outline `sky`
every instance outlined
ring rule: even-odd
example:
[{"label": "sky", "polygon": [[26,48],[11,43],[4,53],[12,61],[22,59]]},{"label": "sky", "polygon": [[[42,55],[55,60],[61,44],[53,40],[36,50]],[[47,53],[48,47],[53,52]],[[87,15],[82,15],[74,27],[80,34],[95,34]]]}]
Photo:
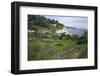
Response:
[{"label": "sky", "polygon": [[47,15],[49,16],[44,16],[47,18],[57,20],[61,23],[65,25],[64,26],[74,27],[77,28],[84,29],[88,29],[88,17],[74,16],[55,16],[51,15],[53,16]]}]

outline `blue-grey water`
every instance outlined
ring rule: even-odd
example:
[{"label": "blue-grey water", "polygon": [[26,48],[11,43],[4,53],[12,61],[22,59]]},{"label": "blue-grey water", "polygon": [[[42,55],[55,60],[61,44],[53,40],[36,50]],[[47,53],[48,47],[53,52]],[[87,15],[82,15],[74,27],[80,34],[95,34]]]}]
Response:
[{"label": "blue-grey water", "polygon": [[83,35],[86,30],[82,29],[71,28],[67,28],[67,30],[71,33],[75,35],[78,35],[79,37]]}]

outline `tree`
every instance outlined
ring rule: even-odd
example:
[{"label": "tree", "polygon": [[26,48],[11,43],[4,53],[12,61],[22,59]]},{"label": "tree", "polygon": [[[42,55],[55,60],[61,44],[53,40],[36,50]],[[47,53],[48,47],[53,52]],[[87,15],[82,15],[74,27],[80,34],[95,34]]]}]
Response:
[{"label": "tree", "polygon": [[[52,19],[47,19],[46,17],[38,15],[28,15],[28,28],[29,30],[33,30],[37,31],[41,29],[39,28],[45,28],[52,31],[54,34],[57,29],[61,29],[65,26],[64,25],[60,23],[56,20]],[[51,24],[56,24],[56,28],[54,25]]]},{"label": "tree", "polygon": [[77,43],[77,44],[81,44],[89,42],[88,41],[88,37],[87,32],[84,32],[84,35],[80,37]]},{"label": "tree", "polygon": [[74,41],[79,39],[78,35],[72,35],[71,38],[71,40],[75,40]]},{"label": "tree", "polygon": [[64,25],[60,23],[58,23],[56,27],[58,29],[63,29]]},{"label": "tree", "polygon": [[62,40],[65,39],[65,33],[61,33],[60,37],[58,38]]}]

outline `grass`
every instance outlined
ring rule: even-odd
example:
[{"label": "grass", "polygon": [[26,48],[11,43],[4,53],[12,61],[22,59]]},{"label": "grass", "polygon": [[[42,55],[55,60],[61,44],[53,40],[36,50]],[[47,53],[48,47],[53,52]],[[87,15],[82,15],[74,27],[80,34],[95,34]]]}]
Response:
[{"label": "grass", "polygon": [[88,54],[87,49],[87,47],[88,49],[87,44],[83,44],[81,45],[77,45],[74,47],[70,49],[59,54],[59,56],[55,56],[56,58],[59,57],[61,59],[77,59],[84,58],[88,58]]},{"label": "grass", "polygon": [[58,58],[54,56],[57,56],[57,54],[66,52],[67,50],[76,46],[76,41],[68,40],[60,40],[46,39],[35,39],[33,40],[29,40],[28,43],[28,60],[45,60],[52,59],[56,59]]}]

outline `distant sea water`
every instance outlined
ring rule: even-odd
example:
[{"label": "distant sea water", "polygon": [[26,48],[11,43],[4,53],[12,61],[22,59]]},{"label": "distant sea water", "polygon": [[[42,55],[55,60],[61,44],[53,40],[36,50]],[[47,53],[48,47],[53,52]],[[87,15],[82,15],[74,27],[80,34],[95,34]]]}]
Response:
[{"label": "distant sea water", "polygon": [[86,29],[82,29],[72,28],[67,28],[68,32],[72,33],[74,35],[78,35],[80,38],[84,33],[84,32],[88,31]]}]

